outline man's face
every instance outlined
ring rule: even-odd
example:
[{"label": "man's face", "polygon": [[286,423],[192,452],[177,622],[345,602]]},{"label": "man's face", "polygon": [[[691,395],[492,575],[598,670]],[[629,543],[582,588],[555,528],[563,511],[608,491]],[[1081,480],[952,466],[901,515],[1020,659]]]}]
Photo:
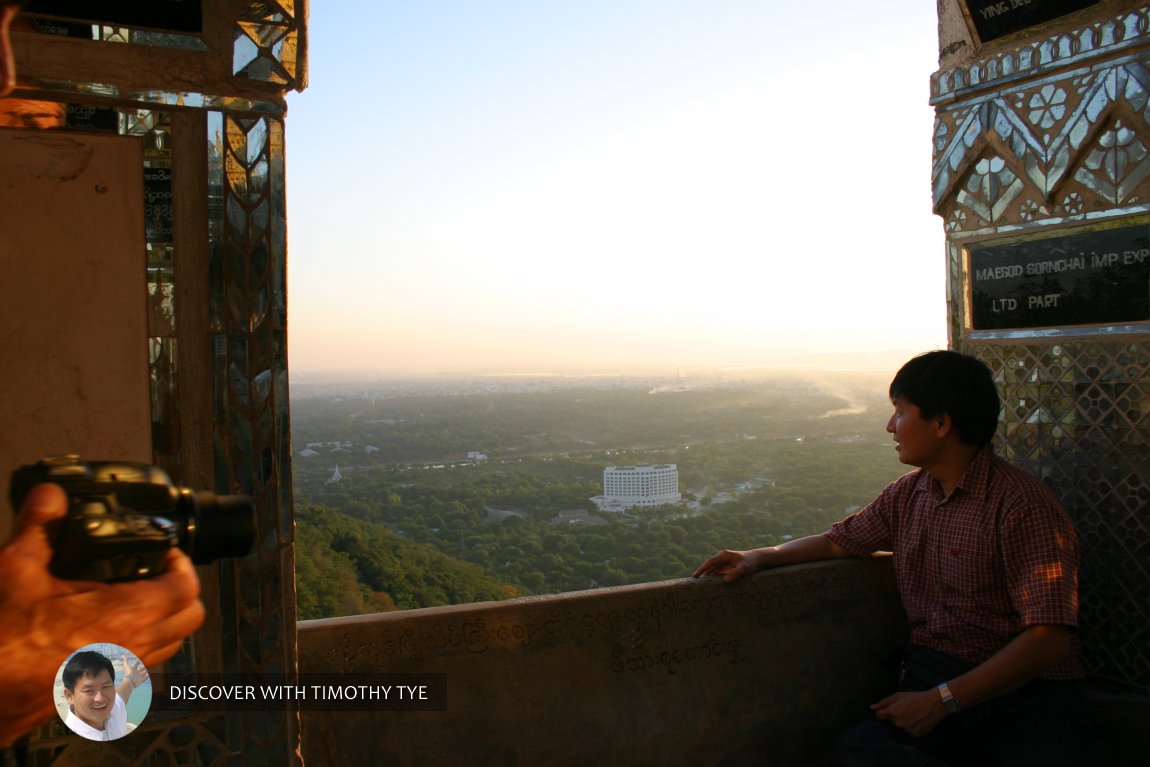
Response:
[{"label": "man's face", "polygon": [[941,447],[940,418],[923,420],[919,407],[899,396],[892,401],[894,411],[885,429],[894,436],[899,459],[902,463],[920,467],[928,467],[937,456]]},{"label": "man's face", "polygon": [[115,702],[116,691],[111,677],[106,670],[101,670],[97,676],[85,675],[78,678],[72,691],[65,689],[65,696],[76,715],[88,725],[97,729],[103,729],[107,720],[110,716]]}]

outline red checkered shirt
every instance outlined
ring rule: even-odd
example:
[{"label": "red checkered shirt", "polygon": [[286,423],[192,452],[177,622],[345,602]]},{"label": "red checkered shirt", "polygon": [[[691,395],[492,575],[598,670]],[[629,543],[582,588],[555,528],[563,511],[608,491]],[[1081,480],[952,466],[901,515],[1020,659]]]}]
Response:
[{"label": "red checkered shirt", "polygon": [[[1071,520],[1051,491],[1035,476],[997,457],[989,445],[979,451],[949,498],[944,497],[937,482],[924,470],[912,472],[893,482],[867,507],[832,526],[827,537],[857,557],[883,550],[893,551],[897,585],[911,630],[911,641],[978,665],[999,651],[1028,626],[1046,624],[1078,627],[1079,540]],[[1068,659],[1041,674],[1048,679],[1080,678],[1083,674],[1075,650]]]}]

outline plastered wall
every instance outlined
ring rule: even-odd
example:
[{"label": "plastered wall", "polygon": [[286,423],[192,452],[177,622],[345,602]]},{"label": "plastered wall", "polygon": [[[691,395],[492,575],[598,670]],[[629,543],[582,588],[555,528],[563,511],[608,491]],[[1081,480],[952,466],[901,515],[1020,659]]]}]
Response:
[{"label": "plastered wall", "polygon": [[716,579],[684,580],[525,599],[299,623],[300,674],[338,673],[350,684],[369,672],[446,674],[448,703],[442,711],[305,711],[301,713],[306,764],[456,765],[460,764],[543,765],[597,764],[726,765],[779,764],[827,764],[834,735],[847,724],[868,717],[868,706],[893,686],[897,650],[906,630],[889,560],[828,562],[763,572],[731,585]]}]

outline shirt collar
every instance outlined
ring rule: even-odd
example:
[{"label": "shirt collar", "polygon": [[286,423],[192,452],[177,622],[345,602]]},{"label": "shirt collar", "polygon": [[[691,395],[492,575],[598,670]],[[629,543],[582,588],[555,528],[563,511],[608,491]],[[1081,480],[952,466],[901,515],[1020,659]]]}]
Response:
[{"label": "shirt collar", "polygon": [[978,450],[957,484],[955,488],[956,492],[960,490],[967,494],[977,494],[984,498],[989,491],[991,476],[991,469],[994,458],[994,451],[991,444],[987,443]]},{"label": "shirt collar", "polygon": [[[972,460],[957,483],[950,497],[952,498],[960,491],[964,494],[979,494],[985,497],[989,490],[991,475],[991,469],[995,456],[992,445],[988,443],[976,452]],[[932,495],[941,496],[941,492],[935,479],[925,469],[919,469],[913,492],[925,492]]]}]

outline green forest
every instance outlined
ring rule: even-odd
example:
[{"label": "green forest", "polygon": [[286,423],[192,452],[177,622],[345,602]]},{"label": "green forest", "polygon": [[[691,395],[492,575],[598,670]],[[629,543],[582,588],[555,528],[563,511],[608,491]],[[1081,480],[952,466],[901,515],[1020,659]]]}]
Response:
[{"label": "green forest", "polygon": [[[869,500],[904,471],[883,428],[890,413],[883,376],[839,373],[815,376],[795,374],[659,390],[638,382],[558,387],[537,392],[490,384],[486,392],[391,393],[386,388],[292,399],[299,617],[305,619],[554,593],[683,577],[718,549],[764,546],[819,531]],[[599,494],[605,466],[668,462],[678,465],[683,504],[600,515],[589,499]]]}]

